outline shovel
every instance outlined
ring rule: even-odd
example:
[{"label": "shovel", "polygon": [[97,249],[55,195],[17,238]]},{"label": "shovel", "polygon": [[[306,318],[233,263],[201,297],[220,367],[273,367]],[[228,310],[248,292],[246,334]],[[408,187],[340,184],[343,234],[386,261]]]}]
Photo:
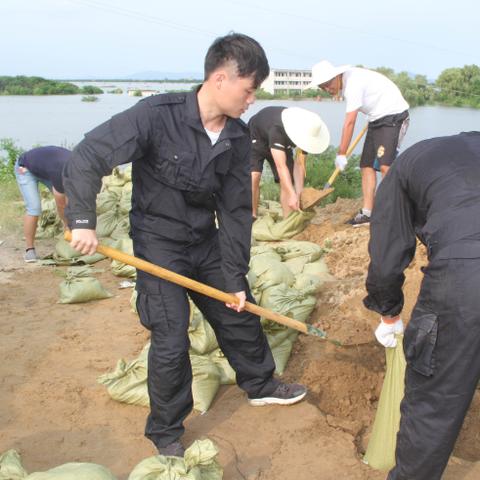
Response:
[{"label": "shovel", "polygon": [[[99,244],[96,249],[96,251],[108,257],[129,265],[153,275],[204,295],[225,303],[238,304],[238,299],[234,294],[227,293],[164,268],[111,247]],[[245,310],[267,319],[304,333],[325,339],[327,339],[327,334],[319,328],[309,325],[303,323],[252,303],[246,301],[245,306]],[[67,231],[64,236],[66,241],[71,242],[71,233]],[[337,345],[342,345],[338,341],[329,339],[327,340]]]},{"label": "shovel", "polygon": [[[322,190],[318,190],[313,188],[308,187],[303,190],[301,194],[300,204],[302,209],[306,210],[313,207],[318,204],[321,200],[334,191],[332,185],[341,171],[338,167],[335,170],[324,186]],[[367,123],[359,134],[354,140],[349,147],[346,153],[346,157],[348,158],[368,128],[368,124]]]}]

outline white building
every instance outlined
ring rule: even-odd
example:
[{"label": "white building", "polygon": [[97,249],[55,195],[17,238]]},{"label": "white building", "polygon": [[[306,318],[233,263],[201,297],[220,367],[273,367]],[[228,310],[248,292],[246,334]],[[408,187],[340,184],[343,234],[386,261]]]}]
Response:
[{"label": "white building", "polygon": [[271,69],[269,75],[266,80],[262,83],[260,88],[271,94],[282,93],[292,94],[297,93],[299,94],[306,90],[308,85],[311,81],[311,70],[305,70],[277,69]]}]

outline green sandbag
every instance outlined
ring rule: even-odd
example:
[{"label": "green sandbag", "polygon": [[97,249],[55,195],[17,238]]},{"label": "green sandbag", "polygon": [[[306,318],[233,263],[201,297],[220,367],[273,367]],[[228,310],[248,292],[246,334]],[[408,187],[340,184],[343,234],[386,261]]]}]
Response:
[{"label": "green sandbag", "polygon": [[63,239],[59,239],[55,246],[55,251],[53,255],[53,259],[56,264],[63,265],[67,264],[71,265],[76,264],[92,264],[97,262],[107,257],[99,253],[95,253],[92,255],[82,255],[82,253],[72,248],[69,243]]},{"label": "green sandbag", "polygon": [[307,256],[300,256],[302,257],[291,258],[283,262],[289,269],[292,273],[292,274],[296,276],[300,274],[303,270],[305,266],[309,261]]},{"label": "green sandbag", "polygon": [[94,300],[98,300],[112,297],[113,295],[104,289],[98,280],[91,276],[91,270],[87,267],[70,267],[67,271],[64,281],[59,285],[60,291],[60,299],[58,303],[64,304],[75,303],[82,303]]},{"label": "green sandbag", "polygon": [[112,232],[114,231],[121,219],[121,217],[116,209],[100,214],[97,218],[96,233],[98,238],[110,237]]},{"label": "green sandbag", "polygon": [[138,294],[135,288],[134,288],[131,295],[130,300],[131,311],[134,313],[138,314],[136,306],[136,302]]},{"label": "green sandbag", "polygon": [[209,356],[210,360],[216,365],[219,371],[220,375],[220,384],[223,385],[232,384],[236,384],[236,374],[225,356],[220,348],[218,348],[210,353]]},{"label": "green sandbag", "polygon": [[23,467],[21,461],[19,454],[14,450],[9,450],[0,456],[0,480],[116,480],[116,477],[106,468],[100,465],[91,463],[69,463],[61,465],[44,472],[35,472],[29,475]]},{"label": "green sandbag", "polygon": [[255,276],[255,282],[251,287],[262,290],[274,285],[284,284],[288,286],[293,284],[295,280],[294,276],[287,266],[281,262],[266,254],[258,255],[252,258],[250,262],[250,268],[253,272]]},{"label": "green sandbag", "polygon": [[149,400],[147,382],[148,354],[150,343],[145,345],[137,359],[127,363],[123,358],[119,360],[114,371],[110,373],[104,374],[97,378],[97,382],[106,386],[109,394],[114,400],[125,403],[143,406],[149,406]]},{"label": "green sandbag", "polygon": [[281,255],[283,261],[295,258],[302,257],[306,257],[308,263],[313,262],[317,260],[321,257],[323,253],[323,249],[318,245],[314,243],[306,241],[291,241],[287,242],[284,242],[274,246],[275,251]]},{"label": "green sandbag", "polygon": [[96,204],[96,212],[98,216],[106,212],[114,211],[118,208],[120,201],[120,197],[116,192],[105,190],[97,195]]},{"label": "green sandbag", "polygon": [[253,236],[257,241],[278,241],[290,238],[304,230],[309,222],[314,217],[315,213],[314,212],[292,211],[286,219],[275,221],[269,214],[256,220],[253,224],[252,230]]},{"label": "green sandbag", "polygon": [[43,199],[42,197],[41,204],[42,212],[39,218],[37,227],[36,236],[37,239],[53,238],[62,232],[63,228],[63,223],[58,215],[55,200],[52,198]]},{"label": "green sandbag", "polygon": [[126,238],[129,238],[130,226],[129,219],[128,215],[124,215],[118,210],[118,220],[116,225],[112,232],[110,233],[110,237],[114,239],[118,240]]},{"label": "green sandbag", "polygon": [[305,323],[316,305],[316,298],[311,295],[306,295],[299,291],[282,284],[269,287],[262,292],[262,299],[261,306],[304,323]]},{"label": "green sandbag", "polygon": [[190,301],[190,310],[191,314],[190,323],[188,331],[191,346],[190,348],[192,352],[200,355],[209,353],[218,348],[216,336],[211,326],[194,304]]},{"label": "green sandbag", "polygon": [[20,456],[17,451],[12,449],[7,451],[0,455],[0,480],[21,480],[26,478],[28,474],[22,465]]},{"label": "green sandbag", "polygon": [[185,452],[184,458],[172,457],[167,457],[159,455],[148,458],[139,463],[132,471],[127,480],[222,480],[223,476],[223,470],[216,460],[218,454],[218,450],[214,443],[208,439],[195,441]]},{"label": "green sandbag", "polygon": [[292,348],[298,334],[297,332],[293,332],[280,343],[271,349],[275,364],[275,372],[279,375],[283,374],[291,354]]},{"label": "green sandbag", "polygon": [[315,295],[320,289],[324,281],[317,275],[301,273],[297,275],[296,274],[294,286],[292,287],[308,295]]},{"label": "green sandbag", "polygon": [[192,391],[194,403],[194,408],[198,411],[202,413],[206,412],[209,408],[215,397],[220,385],[220,373],[218,367],[210,360],[208,356],[196,355],[191,353],[190,358],[193,376],[192,383]]},{"label": "green sandbag", "polygon": [[363,461],[374,469],[384,471],[388,471],[395,466],[395,453],[397,434],[400,422],[400,404],[404,394],[404,383],[406,364],[403,349],[403,335],[396,335],[398,345],[394,348],[386,348],[386,371],[383,385],[379,400],[375,419],[366,452]]},{"label": "green sandbag", "polygon": [[133,184],[130,182],[125,184],[122,190],[122,194],[120,199],[119,206],[120,213],[126,215],[128,214],[131,208],[131,204],[132,188]]},{"label": "green sandbag", "polygon": [[301,273],[316,275],[322,282],[333,280],[334,278],[328,271],[328,267],[323,259],[320,259],[311,263],[307,263]]},{"label": "green sandbag", "polygon": [[[112,260],[111,265],[112,273],[117,276],[131,278],[136,278],[136,268],[130,265],[128,265],[117,260]],[[121,251],[130,255],[133,255],[133,244],[131,238],[122,238],[116,242],[116,246],[115,248]]]}]

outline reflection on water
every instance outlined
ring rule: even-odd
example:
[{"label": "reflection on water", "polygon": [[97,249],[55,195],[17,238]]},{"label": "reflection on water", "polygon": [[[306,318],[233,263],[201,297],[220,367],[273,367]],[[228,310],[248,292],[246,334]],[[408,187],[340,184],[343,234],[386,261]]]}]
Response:
[{"label": "reflection on water", "polygon": [[[104,89],[109,90],[119,86],[125,92],[121,94],[107,94],[99,95],[99,101],[90,103],[81,101],[81,95],[55,96],[0,96],[0,138],[13,138],[22,148],[27,149],[37,145],[60,145],[72,147],[82,139],[84,134],[113,115],[135,104],[140,98],[126,95],[127,88],[154,89],[159,91],[189,89],[191,85],[171,83],[135,82],[116,84],[107,82]],[[433,106],[412,108],[410,128],[405,139],[404,148],[422,139],[480,129],[480,110],[473,109]],[[345,103],[326,101],[284,101],[278,100],[268,101],[262,100],[253,104],[242,118],[246,121],[255,113],[265,106],[272,105],[299,106],[317,112],[327,124],[331,133],[331,143],[338,146],[345,112]],[[360,114],[357,121],[356,133],[360,131],[366,119]],[[361,150],[362,141],[357,148],[356,153]],[[96,85],[102,86],[100,81]]]}]

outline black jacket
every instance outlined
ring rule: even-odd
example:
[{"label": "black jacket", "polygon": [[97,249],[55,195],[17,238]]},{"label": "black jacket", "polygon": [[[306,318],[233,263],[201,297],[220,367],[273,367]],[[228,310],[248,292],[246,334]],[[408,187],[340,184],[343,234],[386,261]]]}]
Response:
[{"label": "black jacket", "polygon": [[251,145],[248,130],[243,121],[229,118],[217,142],[213,147],[201,122],[197,100],[197,92],[156,95],[143,100],[86,134],[85,139],[75,148],[71,160],[64,170],[64,184],[69,203],[66,212],[71,228],[96,228],[96,196],[100,189],[102,177],[109,174],[115,166],[132,161],[132,209],[130,213],[131,234],[134,241],[141,236],[180,243],[186,246],[200,243],[216,233],[215,212],[218,219],[222,264],[227,290],[234,292],[244,290],[250,252],[251,232],[251,186],[249,157]]},{"label": "black jacket", "polygon": [[364,300],[365,307],[384,315],[396,315],[401,312],[404,300],[402,290],[405,270],[414,256],[417,236],[426,246],[429,260],[455,258],[480,258],[480,132],[470,132],[447,137],[434,138],[417,143],[398,157],[381,183],[377,193],[370,226],[371,236],[369,245],[370,263],[366,284],[368,295]]}]

